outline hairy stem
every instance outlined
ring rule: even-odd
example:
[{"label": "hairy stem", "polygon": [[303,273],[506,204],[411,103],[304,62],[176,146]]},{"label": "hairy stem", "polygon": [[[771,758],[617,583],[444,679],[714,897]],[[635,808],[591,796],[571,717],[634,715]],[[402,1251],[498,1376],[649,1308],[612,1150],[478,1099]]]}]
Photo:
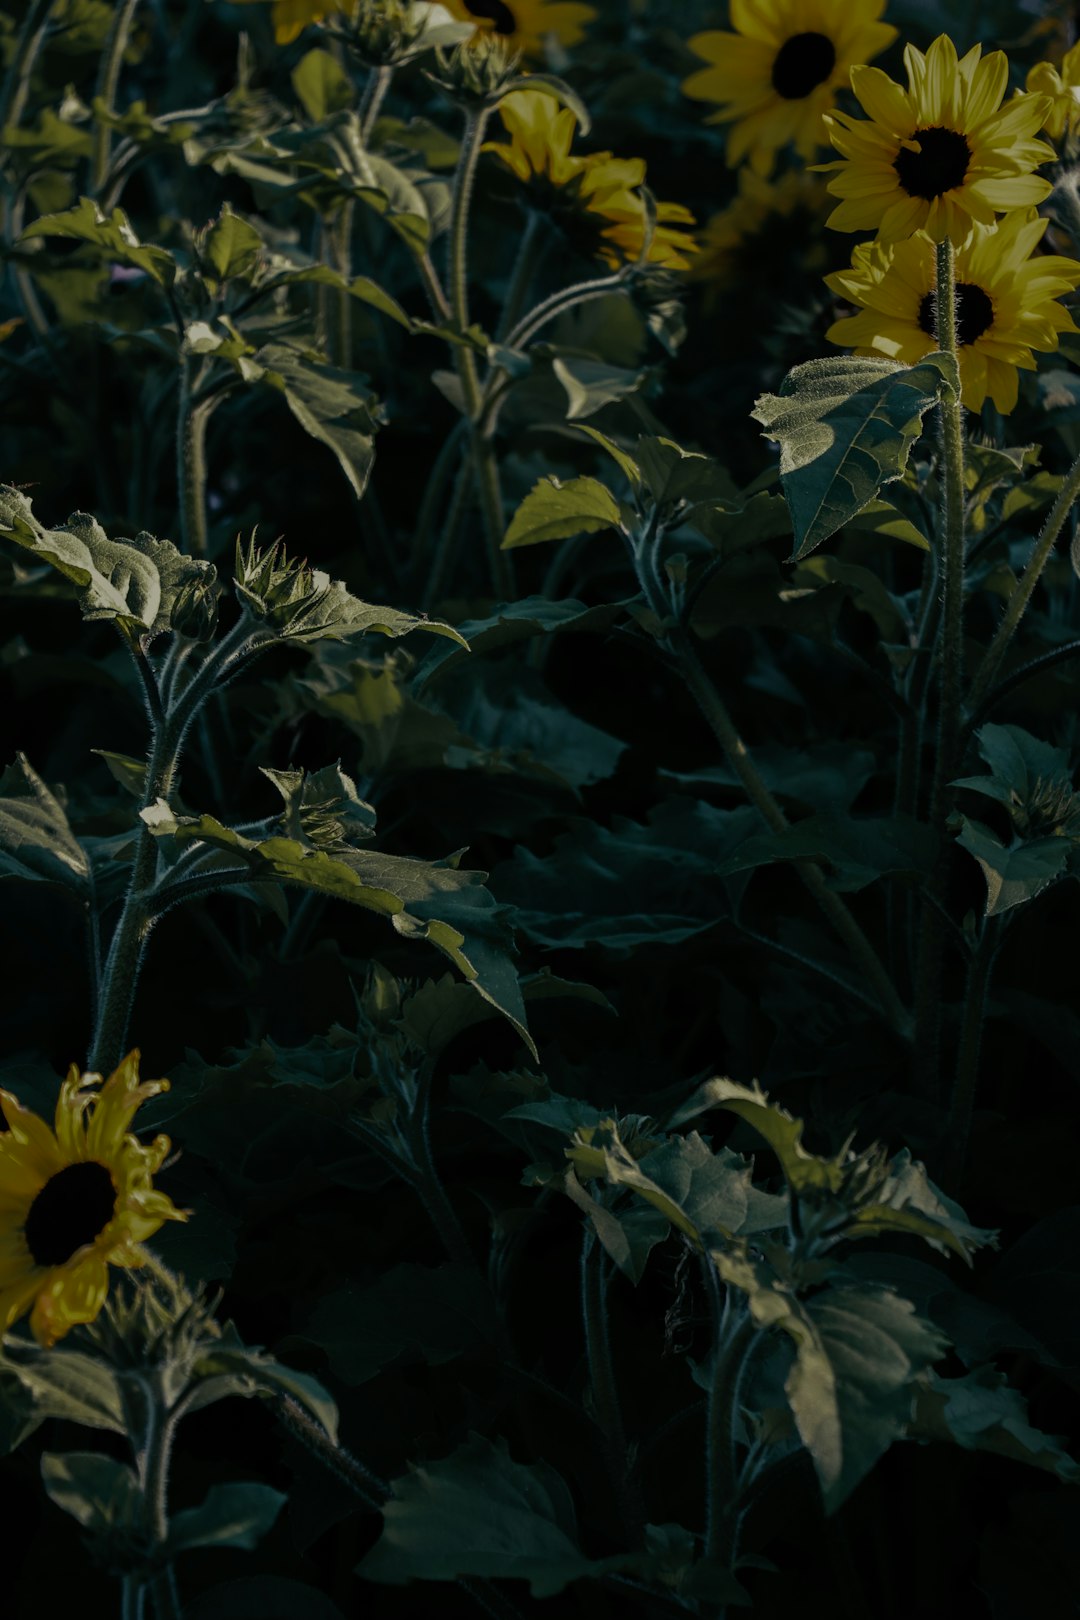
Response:
[{"label": "hairy stem", "polygon": [[[152,1549],[151,1558],[166,1544],[168,1536],[168,1479],[176,1422],[166,1405],[163,1392],[157,1376],[149,1376],[142,1380],[146,1422],[143,1443],[136,1457],[136,1467],[142,1496],[144,1531]],[[147,1582],[157,1620],[183,1620],[171,1563],[154,1564]]]},{"label": "hairy stem", "polygon": [[1006,604],[1005,613],[973,681],[969,698],[969,706],[974,709],[982,702],[1006,652],[1063,528],[1069,513],[1080,492],[1080,455],[1069,470],[1056,500],[1041,530],[1034,550],[1020,577],[1014,585]]},{"label": "hairy stem", "polygon": [[182,549],[192,556],[205,557],[207,550],[206,489],[206,428],[213,405],[213,401],[197,401],[195,397],[196,384],[192,372],[194,361],[191,356],[183,356],[181,362],[177,422],[177,471]]},{"label": "hairy stem", "polygon": [[582,1313],[592,1402],[598,1424],[604,1438],[604,1450],[626,1545],[631,1549],[640,1545],[644,1534],[644,1512],[629,1456],[613,1365],[607,1310],[607,1278],[604,1251],[588,1223],[584,1230],[581,1264]]},{"label": "hairy stem", "polygon": [[33,70],[43,45],[57,0],[29,0],[16,43],[13,57],[0,89],[0,132],[9,124],[16,125],[20,123],[28,98]]},{"label": "hairy stem", "polygon": [[1012,691],[1030,679],[1061,663],[1080,657],[1080,638],[1055,648],[1023,665],[987,692],[969,716],[965,732],[974,730],[988,711]]},{"label": "hairy stem", "polygon": [[359,108],[361,138],[366,145],[369,141],[386,95],[390,87],[394,71],[393,67],[384,65],[371,70],[363,91]]},{"label": "hairy stem", "polygon": [[703,1260],[714,1320],[714,1360],[706,1423],[706,1464],[707,1516],[704,1555],[731,1569],[737,1555],[739,1474],[735,1435],[738,1416],[738,1397],[742,1367],[759,1331],[747,1311],[732,1320],[727,1302],[723,1300],[714,1262],[707,1254]]},{"label": "hairy stem", "polygon": [[[115,9],[100,61],[95,90],[95,99],[100,100],[106,113],[112,114],[123,60],[139,0],[120,0]],[[90,166],[91,186],[94,195],[99,194],[108,173],[111,155],[112,131],[99,114],[95,122]]]},{"label": "hairy stem", "polygon": [[541,213],[529,209],[509,281],[496,336],[501,341],[520,318],[521,310],[543,251],[545,238],[541,237],[541,229],[547,223]]}]

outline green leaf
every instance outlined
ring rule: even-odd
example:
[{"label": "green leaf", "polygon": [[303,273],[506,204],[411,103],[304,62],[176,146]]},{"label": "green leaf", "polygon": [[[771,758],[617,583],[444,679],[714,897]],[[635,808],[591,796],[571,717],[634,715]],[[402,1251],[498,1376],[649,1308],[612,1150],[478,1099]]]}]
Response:
[{"label": "green leaf", "polygon": [[83,197],[76,206],[64,212],[42,215],[22,231],[19,241],[52,236],[79,240],[99,246],[111,258],[143,271],[162,287],[171,286],[177,274],[176,260],[164,248],[141,243],[123,210],[115,207],[108,216],[91,198]]},{"label": "green leaf", "polygon": [[[533,637],[586,632],[602,633],[621,617],[625,607],[621,602],[592,606],[570,599],[554,602],[543,597],[535,596],[502,606],[486,617],[466,621],[459,627],[461,646],[467,650],[488,653]],[[417,670],[414,683],[418,690],[459,662],[462,655],[455,648],[440,647],[429,650]]]},{"label": "green leaf", "polygon": [[[599,1128],[579,1130],[575,1141],[587,1141],[589,1148],[601,1147],[605,1176],[610,1185],[630,1187],[701,1248],[711,1241],[733,1238],[741,1229],[748,1210],[752,1166],[738,1154],[723,1148],[716,1152],[695,1132],[686,1137],[675,1136],[636,1159],[623,1143],[610,1120]],[[576,1164],[579,1154],[572,1147],[568,1154]]]},{"label": "green leaf", "polygon": [[723,1077],[716,1077],[705,1082],[668,1121],[669,1128],[676,1129],[711,1108],[718,1107],[734,1113],[744,1120],[765,1139],[776,1155],[789,1186],[796,1192],[819,1190],[837,1193],[842,1185],[842,1154],[828,1160],[808,1153],[802,1146],[803,1122],[769,1100],[759,1086],[747,1087]]},{"label": "green leaf", "polygon": [[201,251],[201,256],[220,284],[231,279],[248,279],[265,251],[264,242],[258,231],[246,220],[234,213],[226,202],[218,216],[209,226]]},{"label": "green leaf", "polygon": [[124,1434],[127,1429],[127,1420],[117,1379],[112,1370],[96,1358],[76,1351],[54,1347],[46,1351],[24,1340],[8,1336],[0,1353],[0,1370],[16,1377],[33,1398],[35,1418],[42,1419],[51,1417]]},{"label": "green leaf", "polygon": [[334,367],[312,352],[282,343],[269,343],[257,351],[254,362],[263,369],[260,381],[281,391],[295,419],[311,437],[325,444],[333,453],[358,499],[363,496],[374,461],[374,437],[379,418],[374,395],[364,386],[359,374]]},{"label": "green leaf", "polygon": [[[436,981],[429,980],[403,1002],[400,1026],[414,1045],[428,1056],[436,1056],[465,1030],[499,1015],[498,1010],[478,999],[465,984],[448,974]],[[536,976],[519,981],[524,1004],[562,997],[585,1000],[614,1013],[614,1008],[605,996],[591,985],[567,981],[544,969]]]},{"label": "green leaf", "polygon": [[351,107],[355,101],[355,86],[343,67],[330,52],[322,49],[312,49],[305,54],[293,69],[291,79],[294,91],[312,123],[321,123],[335,113]]},{"label": "green leaf", "polygon": [[89,751],[102,758],[114,780],[126,791],[141,802],[145,796],[147,769],[147,760],[138,760],[126,755],[107,750],[94,748]]},{"label": "green leaf", "polygon": [[926,411],[950,390],[959,394],[959,376],[954,358],[935,353],[911,368],[884,359],[846,356],[808,362],[791,370],[779,394],[760,397],[751,415],[764,426],[765,436],[781,444],[780,475],[792,514],[795,536],[794,559],[804,557],[862,511],[884,485],[902,476]]},{"label": "green leaf", "polygon": [[579,476],[564,483],[551,475],[540,480],[519,507],[506,533],[501,547],[507,550],[586,533],[595,533],[621,524],[619,505],[605,486],[593,478]]},{"label": "green leaf", "polygon": [[547,1463],[524,1464],[513,1461],[504,1440],[494,1444],[475,1433],[449,1457],[426,1465],[415,1465],[407,1475],[393,1482],[393,1498],[385,1506],[383,1535],[357,1568],[361,1578],[387,1584],[402,1584],[411,1580],[450,1580],[463,1577],[528,1580],[533,1597],[552,1597],[580,1577],[601,1574],[623,1562],[622,1558],[590,1560],[578,1548],[571,1496],[561,1477]]},{"label": "green leaf", "polygon": [[643,1276],[650,1252],[669,1235],[670,1222],[660,1208],[643,1205],[632,1205],[615,1212],[591,1197],[571,1169],[565,1173],[563,1188],[572,1201],[588,1216],[591,1226],[605,1250],[623,1273],[636,1285]]},{"label": "green leaf", "polygon": [[296,1401],[312,1415],[336,1444],[337,1438],[338,1415],[336,1403],[317,1379],[278,1362],[258,1347],[243,1345],[231,1327],[227,1329],[222,1341],[206,1351],[193,1368],[196,1379],[205,1380],[212,1399],[226,1394],[286,1396]]},{"label": "green leaf", "polygon": [[646,483],[658,507],[669,508],[681,502],[692,503],[730,502],[737,492],[730,473],[712,458],[697,452],[689,452],[672,439],[656,436],[643,436],[636,441],[635,456]]},{"label": "green leaf", "polygon": [[110,539],[92,515],[73,513],[65,526],[47,531],[33,515],[29,499],[16,489],[0,485],[0,534],[42,559],[75,584],[82,614],[87,621],[113,620],[134,635],[155,635],[171,629],[171,611],[184,587],[193,582],[212,583],[216,574],[212,564],[184,555],[170,542],[141,531],[134,539]]},{"label": "green leaf", "polygon": [[832,887],[843,892],[855,892],[887,875],[920,876],[932,870],[937,842],[929,828],[909,817],[851,817],[821,812],[778,832],[754,832],[718,866],[722,877],[784,860],[812,860],[829,864]]},{"label": "green leaf", "polygon": [[497,1341],[498,1323],[493,1297],[482,1275],[451,1264],[433,1268],[407,1264],[394,1266],[366,1286],[352,1284],[323,1297],[304,1326],[304,1335],[326,1351],[334,1374],[349,1386],[362,1385],[387,1366],[402,1362],[442,1365]]},{"label": "green leaf", "polygon": [[846,528],[858,531],[865,531],[902,541],[924,551],[930,551],[930,541],[910,520],[902,515],[892,503],[882,499],[874,499],[847,521]]},{"label": "green leaf", "polygon": [[1006,1377],[992,1366],[983,1366],[959,1378],[943,1378],[931,1372],[919,1391],[911,1431],[916,1439],[949,1439],[966,1449],[997,1454],[1055,1474],[1061,1480],[1074,1483],[1080,1480],[1080,1463],[1067,1453],[1060,1439],[1044,1433],[1030,1424],[1025,1400],[1019,1391],[1009,1386]]},{"label": "green leaf", "polygon": [[613,365],[587,357],[556,355],[552,361],[552,370],[565,391],[567,399],[566,420],[576,422],[593,415],[607,404],[616,403],[640,391],[648,373]]},{"label": "green leaf", "polygon": [[90,867],[86,852],[73,834],[62,806],[22,754],[17,754],[15,763],[6,769],[0,779],[0,877],[56,883],[84,897],[89,889]]},{"label": "green leaf", "polygon": [[1033,899],[1068,870],[1074,847],[1072,840],[1054,836],[1032,840],[1020,840],[1006,846],[989,827],[972,819],[961,817],[962,827],[956,842],[978,861],[987,883],[986,916],[994,916]]},{"label": "green leaf", "polygon": [[233,1547],[252,1550],[273,1525],[289,1497],[265,1484],[254,1482],[229,1482],[213,1485],[200,1507],[175,1512],[170,1519],[167,1548],[173,1554],[195,1547]]},{"label": "green leaf", "polygon": [[45,1492],[55,1504],[96,1535],[105,1535],[117,1528],[133,1528],[138,1524],[142,1506],[142,1495],[132,1469],[126,1464],[100,1453],[77,1452],[60,1454],[45,1452],[40,1461]]}]

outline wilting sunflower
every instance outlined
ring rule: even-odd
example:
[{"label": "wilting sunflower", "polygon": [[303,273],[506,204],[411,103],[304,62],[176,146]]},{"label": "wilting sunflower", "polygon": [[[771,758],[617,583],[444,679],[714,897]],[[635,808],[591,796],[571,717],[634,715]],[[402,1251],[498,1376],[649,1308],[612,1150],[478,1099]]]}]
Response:
[{"label": "wilting sunflower", "polygon": [[691,279],[705,284],[705,307],[712,308],[730,287],[765,282],[771,287],[787,273],[819,274],[827,262],[819,231],[826,199],[825,182],[806,170],[790,169],[774,182],[764,179],[745,166],[739,173],[738,193],[726,208],[706,221],[700,236],[701,250],[692,264]]},{"label": "wilting sunflower", "polygon": [[1027,76],[1026,85],[1028,92],[1044,94],[1050,98],[1051,108],[1042,126],[1052,139],[1060,142],[1066,135],[1073,136],[1080,130],[1080,43],[1066,53],[1059,71],[1049,62],[1041,62],[1032,67]]},{"label": "wilting sunflower", "polygon": [[[1061,333],[1077,331],[1071,315],[1057,299],[1080,283],[1080,262],[1060,256],[1034,254],[1048,222],[1031,211],[1016,211],[994,226],[974,226],[967,240],[956,250],[957,336],[963,404],[979,411],[988,396],[1003,415],[1012,411],[1018,396],[1018,369],[1035,370],[1033,351],[1056,351]],[[863,355],[880,354],[910,365],[938,347],[935,322],[936,253],[931,235],[921,231],[908,240],[890,245],[877,241],[856,247],[851,268],[825,277],[831,290],[858,307],[858,314],[835,321],[826,337]]]},{"label": "wilting sunflower", "polygon": [[49,1347],[77,1325],[95,1320],[108,1294],[108,1266],[137,1267],[147,1258],[139,1246],[167,1221],[187,1218],[152,1181],[170,1150],[170,1140],[162,1135],[144,1146],[128,1130],[140,1103],[169,1088],[167,1080],[138,1081],[138,1051],[133,1051],[106,1081],[72,1067],[61,1087],[52,1128],[5,1090],[0,1090],[0,1106],[8,1129],[0,1133],[0,1333],[32,1307],[30,1326],[39,1343]]},{"label": "wilting sunflower", "polygon": [[[351,0],[274,0],[271,16],[276,43],[282,45],[291,43],[308,25],[322,21],[328,16],[344,13],[350,9]],[[255,0],[236,0],[241,4],[255,3]]]},{"label": "wilting sunflower", "polygon": [[733,123],[727,142],[727,160],[733,166],[748,158],[754,171],[766,177],[771,172],[776,152],[793,140],[800,156],[809,159],[818,147],[828,143],[821,116],[834,106],[838,89],[847,87],[850,68],[877,55],[895,39],[898,30],[880,21],[886,0],[731,0],[730,17],[736,32],[710,31],[695,35],[688,43],[710,66],[691,75],[681,86],[688,97],[724,104],[707,121]]},{"label": "wilting sunflower", "polygon": [[1002,109],[1009,64],[1000,50],[983,58],[977,44],[959,61],[952,40],[942,34],[924,55],[909,44],[904,54],[909,84],[907,92],[876,67],[855,67],[850,74],[853,91],[870,118],[862,121],[837,111],[825,119],[831,139],[843,159],[820,167],[837,172],[828,189],[842,200],[827,220],[834,229],[856,231],[878,229],[882,241],[896,241],[924,228],[936,240],[963,240],[973,222],[990,225],[997,214],[1038,204],[1050,193],[1051,184],[1031,171],[1056,156],[1052,146],[1033,138],[1044,122],[1050,104],[1042,95],[1016,96]]},{"label": "wilting sunflower", "polygon": [[529,57],[542,57],[547,40],[553,38],[564,47],[574,46],[584,39],[586,25],[597,15],[594,6],[573,0],[442,0],[448,10],[461,21],[475,23],[478,29],[495,33],[511,48]]},{"label": "wilting sunflower", "polygon": [[[644,245],[648,217],[640,189],[647,175],[644,159],[620,159],[609,153],[572,155],[571,146],[577,125],[573,112],[542,91],[512,91],[497,108],[512,142],[487,144],[483,149],[499,158],[528,187],[537,210],[548,213],[575,245],[614,266],[626,259],[639,258]],[[658,201],[655,227],[647,262],[684,270],[697,246],[693,236],[679,227],[694,225],[694,216],[682,205]]]}]

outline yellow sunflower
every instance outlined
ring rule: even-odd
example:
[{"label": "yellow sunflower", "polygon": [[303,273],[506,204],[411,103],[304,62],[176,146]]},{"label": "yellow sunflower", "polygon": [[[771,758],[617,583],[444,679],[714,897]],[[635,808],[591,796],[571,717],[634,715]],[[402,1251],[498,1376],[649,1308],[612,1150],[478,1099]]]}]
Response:
[{"label": "yellow sunflower", "polygon": [[1052,185],[1031,171],[1056,156],[1052,146],[1033,138],[1049,113],[1048,97],[1020,94],[1001,107],[1008,80],[1008,61],[999,50],[982,59],[979,45],[958,60],[953,42],[944,34],[934,41],[926,55],[909,45],[904,54],[910,89],[905,91],[879,69],[864,66],[851,69],[852,89],[870,119],[861,121],[838,111],[825,118],[831,140],[843,159],[819,167],[836,172],[827,189],[842,199],[827,221],[837,231],[879,230],[882,241],[894,242],[924,228],[936,240],[965,238],[973,221],[989,226],[997,214],[1036,205],[1049,194]]},{"label": "yellow sunflower", "polygon": [[595,7],[573,0],[442,0],[448,9],[458,20],[476,23],[478,30],[494,32],[512,49],[530,57],[543,57],[546,43],[552,38],[566,48],[584,40],[586,25],[596,17]]},{"label": "yellow sunflower", "polygon": [[[1034,253],[1048,223],[1030,210],[1013,212],[994,226],[975,225],[966,241],[956,250],[957,334],[963,404],[977,412],[989,396],[1002,415],[1013,411],[1018,396],[1018,370],[1036,368],[1032,352],[1057,350],[1060,333],[1077,331],[1071,316],[1057,298],[1075,289],[1080,279],[1080,262],[1060,256]],[[827,339],[863,355],[880,354],[910,365],[938,347],[935,328],[936,252],[931,235],[921,231],[908,240],[888,245],[879,240],[856,247],[851,268],[825,277],[827,285],[859,311],[832,324]]]},{"label": "yellow sunflower", "polygon": [[739,171],[738,193],[724,210],[710,217],[701,230],[700,251],[692,266],[691,279],[707,284],[706,303],[710,308],[730,287],[767,276],[771,285],[775,279],[770,272],[791,266],[794,258],[800,274],[822,272],[827,261],[819,233],[826,197],[825,182],[803,169],[788,170],[777,181],[769,181],[745,167]]},{"label": "yellow sunflower", "polygon": [[40,1344],[50,1347],[76,1325],[96,1319],[108,1291],[108,1264],[137,1268],[147,1258],[139,1246],[167,1220],[184,1220],[188,1217],[152,1184],[170,1149],[169,1139],[162,1135],[144,1146],[128,1130],[140,1103],[169,1088],[167,1080],[138,1081],[138,1051],[133,1051],[106,1081],[72,1067],[61,1087],[52,1128],[5,1090],[0,1090],[0,1107],[8,1128],[0,1133],[0,1333],[32,1307],[30,1327]]},{"label": "yellow sunflower", "polygon": [[1032,67],[1027,76],[1026,85],[1028,92],[1044,94],[1050,98],[1051,107],[1042,127],[1056,142],[1076,134],[1080,128],[1080,43],[1066,53],[1059,71],[1049,62],[1041,62]]},{"label": "yellow sunflower", "polygon": [[880,21],[886,0],[731,0],[730,16],[735,32],[707,31],[690,39],[690,48],[711,65],[689,76],[681,88],[688,97],[723,104],[707,121],[733,123],[727,142],[727,158],[732,167],[748,158],[755,172],[768,177],[777,151],[793,141],[800,156],[809,159],[817,147],[828,144],[821,117],[834,106],[837,90],[847,87],[850,68],[879,54],[896,38],[897,29]]},{"label": "yellow sunflower", "polygon": [[[352,0],[274,0],[271,17],[276,43],[280,45],[291,43],[307,26],[322,21],[328,16],[341,14],[350,10]],[[257,3],[257,0],[236,0],[241,4]]]},{"label": "yellow sunflower", "polygon": [[[573,112],[542,91],[514,91],[500,102],[498,112],[512,140],[508,143],[490,142],[483,149],[500,159],[532,191],[538,207],[549,212],[568,236],[612,266],[641,256],[648,218],[640,189],[646,178],[645,160],[616,158],[612,153],[573,155],[570,149],[577,126]],[[680,204],[658,201],[655,229],[647,261],[673,269],[688,268],[688,255],[696,251],[695,238],[681,227],[694,226],[694,216]]]}]

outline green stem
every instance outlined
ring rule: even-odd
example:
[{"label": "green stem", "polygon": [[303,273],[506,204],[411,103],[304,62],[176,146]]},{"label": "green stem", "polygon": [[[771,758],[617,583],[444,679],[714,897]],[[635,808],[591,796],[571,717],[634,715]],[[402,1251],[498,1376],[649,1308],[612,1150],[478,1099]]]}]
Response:
[{"label": "green stem", "polygon": [[[939,829],[944,820],[948,783],[954,773],[956,749],[959,734],[963,667],[963,619],[966,549],[964,511],[964,468],[962,407],[958,398],[941,402],[939,416],[944,485],[943,502],[942,587],[942,638],[937,753],[930,819]],[[937,245],[936,319],[938,347],[944,352],[957,356],[955,271],[952,241],[947,238]]]},{"label": "green stem", "polygon": [[57,0],[30,0],[20,30],[11,64],[0,88],[0,134],[10,124],[16,126],[20,123],[28,98],[33,70],[41,50]]},{"label": "green stem", "polygon": [[284,1396],[271,1400],[272,1407],[281,1422],[309,1451],[352,1490],[371,1510],[379,1510],[391,1494],[390,1486],[343,1447],[336,1443],[299,1403],[290,1397]]},{"label": "green stem", "polygon": [[195,397],[199,380],[192,377],[193,357],[183,356],[181,362],[177,425],[177,478],[180,503],[181,548],[190,555],[204,558],[207,550],[206,489],[206,428],[213,406],[213,401],[198,402]]},{"label": "green stem", "polygon": [[418,1171],[412,1183],[450,1260],[467,1271],[477,1271],[479,1267],[435,1164],[430,1141],[430,1077],[422,1076],[419,1082],[421,1089],[415,1129],[409,1141]]},{"label": "green stem", "polygon": [[367,145],[393,77],[394,70],[392,66],[382,66],[371,71],[365,85],[359,108],[361,140]]},{"label": "green stem", "polygon": [[1002,918],[994,917],[986,920],[982,937],[972,956],[968,973],[955,1075],[945,1133],[945,1157],[952,1185],[959,1186],[965,1169],[976,1094],[987,996],[994,965],[1000,944]]},{"label": "green stem", "polygon": [[[168,1542],[168,1476],[176,1424],[173,1414],[168,1411],[158,1378],[154,1376],[143,1380],[146,1421],[144,1443],[135,1460],[142,1494],[145,1532],[151,1547],[151,1558]],[[154,1567],[147,1583],[158,1620],[183,1620],[171,1564],[165,1563]]]},{"label": "green stem", "polygon": [[624,268],[608,276],[587,280],[555,292],[529,312],[507,335],[505,340],[508,347],[522,347],[544,326],[571,308],[624,288],[627,281],[627,272]]},{"label": "green stem", "polygon": [[629,1454],[613,1367],[607,1309],[607,1275],[603,1248],[588,1223],[584,1229],[581,1268],[582,1313],[592,1401],[598,1424],[604,1438],[604,1448],[615,1499],[627,1547],[632,1550],[641,1544],[644,1532],[644,1514]]},{"label": "green stem", "polygon": [[544,243],[551,237],[541,237],[541,230],[546,224],[545,216],[530,208],[521,236],[513,269],[509,281],[496,336],[501,342],[520,318],[522,306],[542,255]]},{"label": "green stem", "polygon": [[1020,667],[986,693],[970,714],[964,734],[975,729],[985,714],[1003,698],[1030,679],[1061,663],[1080,657],[1080,638],[1054,648]]},{"label": "green stem", "polygon": [[[347,283],[352,279],[352,236],[356,206],[352,199],[347,199],[340,205],[336,218],[325,227],[324,238],[329,247],[332,265]],[[343,369],[352,369],[352,296],[346,289],[331,291],[331,299],[335,314],[332,330],[327,333],[329,354],[333,363]]]},{"label": "green stem", "polygon": [[1067,517],[1080,491],[1080,455],[1069,470],[1056,500],[1041,530],[1033,553],[1008,598],[1003,618],[984,657],[971,688],[969,706],[977,707],[985,695],[1017,628],[1063,528]]},{"label": "green stem", "polygon": [[727,1300],[723,1299],[713,1259],[706,1253],[704,1263],[714,1322],[714,1361],[706,1424],[706,1462],[707,1518],[704,1549],[705,1557],[732,1569],[737,1553],[739,1473],[735,1438],[741,1371],[759,1331],[743,1305],[732,1323]]},{"label": "green stem", "polygon": [[[114,10],[112,21],[100,61],[94,99],[102,101],[106,113],[112,114],[123,60],[139,0],[121,0]],[[111,154],[112,131],[98,114],[95,124],[91,157],[91,188],[94,195],[98,194],[108,173]]]},{"label": "green stem", "polygon": [[[685,682],[750,800],[770,830],[781,834],[791,825],[759,773],[716,688],[701,663],[687,633],[679,629],[669,639]],[[882,1011],[896,1032],[906,1037],[910,1018],[879,956],[840,895],[830,889],[820,867],[813,860],[803,859],[793,862],[799,876],[869,984]]]},{"label": "green stem", "polygon": [[468,502],[471,481],[468,459],[463,459],[459,464],[442,528],[421,598],[421,606],[426,612],[438,601],[450,572]]}]

